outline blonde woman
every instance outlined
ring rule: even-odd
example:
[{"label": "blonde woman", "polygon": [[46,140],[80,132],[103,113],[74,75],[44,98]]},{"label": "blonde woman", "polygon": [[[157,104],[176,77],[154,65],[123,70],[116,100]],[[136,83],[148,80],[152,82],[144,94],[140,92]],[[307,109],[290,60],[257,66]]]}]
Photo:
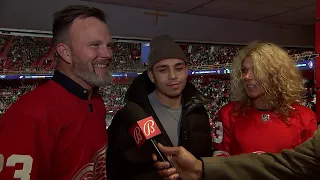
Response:
[{"label": "blonde woman", "polygon": [[282,49],[274,44],[256,41],[251,43],[240,51],[234,60],[232,70],[232,92],[234,100],[225,106],[221,108],[215,126],[215,135],[214,140],[215,150],[215,156],[226,156],[247,153],[279,152],[283,149],[291,149],[297,146],[312,136],[317,127],[316,115],[309,109],[301,105],[304,87],[301,75],[299,71],[296,67],[295,61]]}]

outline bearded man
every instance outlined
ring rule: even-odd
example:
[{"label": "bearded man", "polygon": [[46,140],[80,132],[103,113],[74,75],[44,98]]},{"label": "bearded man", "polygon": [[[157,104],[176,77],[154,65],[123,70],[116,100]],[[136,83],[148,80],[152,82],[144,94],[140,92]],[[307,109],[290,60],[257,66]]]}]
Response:
[{"label": "bearded man", "polygon": [[27,180],[72,180],[95,179],[106,179],[105,159],[107,139],[105,118],[106,112],[103,100],[97,93],[98,87],[107,85],[111,79],[109,68],[112,56],[111,43],[112,39],[106,22],[104,12],[96,8],[79,5],[75,6],[69,6],[54,14],[53,29],[53,38],[55,47],[59,57],[60,69],[54,73],[53,79],[31,91],[22,97],[14,104],[8,110],[0,119],[0,179],[12,180],[17,178]]}]

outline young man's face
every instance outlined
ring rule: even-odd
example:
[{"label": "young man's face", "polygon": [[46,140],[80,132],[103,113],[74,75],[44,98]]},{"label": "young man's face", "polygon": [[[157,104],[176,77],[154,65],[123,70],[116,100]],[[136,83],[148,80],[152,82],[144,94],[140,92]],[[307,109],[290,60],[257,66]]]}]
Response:
[{"label": "young man's face", "polygon": [[147,72],[151,80],[155,85],[157,89],[157,91],[170,98],[174,98],[179,97],[186,84],[187,80],[188,72],[186,65],[184,61],[180,59],[165,59],[160,61],[153,66],[151,71]]}]

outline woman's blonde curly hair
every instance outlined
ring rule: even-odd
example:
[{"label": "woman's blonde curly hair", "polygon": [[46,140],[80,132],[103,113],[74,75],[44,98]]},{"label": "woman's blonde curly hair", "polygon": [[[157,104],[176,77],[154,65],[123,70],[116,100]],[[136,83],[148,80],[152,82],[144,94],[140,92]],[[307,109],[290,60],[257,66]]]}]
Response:
[{"label": "woman's blonde curly hair", "polygon": [[296,62],[288,54],[285,50],[272,43],[266,42],[254,41],[239,51],[233,62],[232,69],[232,90],[233,100],[241,102],[236,110],[236,114],[245,113],[252,104],[251,99],[249,98],[241,81],[241,69],[243,60],[248,57],[252,58],[255,76],[261,83],[261,87],[265,94],[266,99],[268,100],[273,111],[287,119],[290,115],[291,110],[293,109],[292,105],[298,103],[302,102],[303,92],[304,89],[303,84],[303,80],[300,72],[296,66]]}]

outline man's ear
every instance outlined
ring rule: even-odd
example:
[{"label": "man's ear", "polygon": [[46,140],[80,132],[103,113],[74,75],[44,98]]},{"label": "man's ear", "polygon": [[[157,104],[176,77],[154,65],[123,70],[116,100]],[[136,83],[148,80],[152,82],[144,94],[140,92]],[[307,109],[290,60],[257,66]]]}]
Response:
[{"label": "man's ear", "polygon": [[72,63],[72,61],[71,50],[69,46],[63,43],[58,43],[56,46],[56,50],[60,57],[66,62],[70,64]]},{"label": "man's ear", "polygon": [[151,69],[148,69],[147,72],[148,76],[152,83],[156,82],[154,81],[154,77],[153,73]]}]

